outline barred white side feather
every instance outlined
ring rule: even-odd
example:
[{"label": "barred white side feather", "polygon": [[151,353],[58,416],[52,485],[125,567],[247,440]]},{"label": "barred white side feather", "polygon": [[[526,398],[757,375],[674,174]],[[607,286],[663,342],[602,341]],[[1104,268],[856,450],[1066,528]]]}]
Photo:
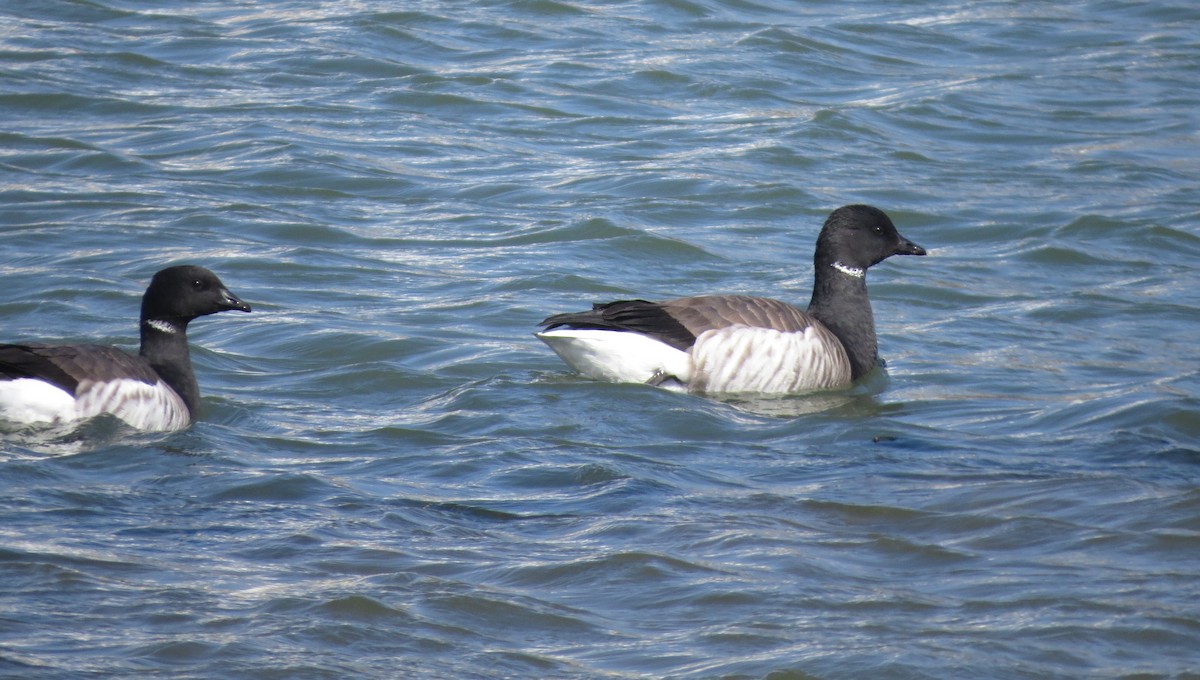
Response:
[{"label": "barred white side feather", "polygon": [[77,388],[76,407],[76,418],[90,418],[105,413],[110,413],[135,428],[151,431],[170,431],[184,429],[190,424],[190,415],[186,405],[176,392],[161,379],[152,385],[136,380],[120,379],[97,383],[83,380]]},{"label": "barred white side feather", "polygon": [[802,331],[784,332],[772,329],[744,326],[731,326],[701,333],[691,351],[695,374],[688,390],[695,392],[793,393],[847,386],[851,383],[850,365],[844,349],[836,337],[822,327],[811,326]]}]

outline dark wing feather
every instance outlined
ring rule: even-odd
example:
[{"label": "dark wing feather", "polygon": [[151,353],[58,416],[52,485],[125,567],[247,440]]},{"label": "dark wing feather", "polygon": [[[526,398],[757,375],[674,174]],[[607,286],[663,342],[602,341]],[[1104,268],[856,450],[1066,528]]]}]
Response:
[{"label": "dark wing feather", "polygon": [[47,381],[75,395],[80,382],[86,380],[98,382],[120,379],[135,379],[152,385],[160,379],[156,372],[143,360],[112,347],[97,345],[0,345],[0,377],[7,379],[32,378]]},{"label": "dark wing feather", "polygon": [[814,323],[813,317],[791,305],[775,299],[738,295],[714,295],[682,298],[661,303],[661,308],[694,335],[698,336],[706,331],[740,325],[752,327],[773,329],[783,332],[796,332],[805,330]]},{"label": "dark wing feather", "polygon": [[685,351],[694,344],[696,336],[659,304],[642,300],[623,300],[593,305],[591,311],[559,314],[549,317],[539,324],[549,330],[559,327],[578,329],[607,330],[633,332],[650,336],[678,349]]}]

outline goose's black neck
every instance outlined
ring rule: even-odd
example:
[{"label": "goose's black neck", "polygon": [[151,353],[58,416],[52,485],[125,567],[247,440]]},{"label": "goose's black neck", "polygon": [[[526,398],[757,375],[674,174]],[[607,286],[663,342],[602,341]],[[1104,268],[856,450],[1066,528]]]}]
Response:
[{"label": "goose's black neck", "polygon": [[812,298],[807,311],[837,336],[847,353],[851,365],[852,379],[857,380],[872,370],[877,363],[877,341],[873,316],[867,289],[864,269],[840,265],[835,261],[822,261],[818,259]]},{"label": "goose's black neck", "polygon": [[141,340],[140,355],[171,388],[182,398],[193,418],[197,412],[200,396],[197,382],[192,368],[186,333],[189,319],[164,319],[158,318],[148,319],[142,318],[140,330]]}]

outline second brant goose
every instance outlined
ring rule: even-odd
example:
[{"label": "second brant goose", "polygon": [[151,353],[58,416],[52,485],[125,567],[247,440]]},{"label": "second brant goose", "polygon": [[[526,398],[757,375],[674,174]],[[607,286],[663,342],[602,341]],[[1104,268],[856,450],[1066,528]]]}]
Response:
[{"label": "second brant goose", "polygon": [[109,413],[135,428],[150,431],[169,431],[187,428],[196,417],[200,395],[191,363],[186,333],[188,325],[196,317],[231,310],[251,312],[250,306],[232,294],[214,273],[200,266],[183,265],[165,268],[154,275],[142,299],[140,323],[141,351],[136,357],[110,346],[89,345],[0,344],[0,423],[27,426],[61,425]]},{"label": "second brant goose", "polygon": [[595,379],[682,388],[694,393],[797,393],[848,386],[871,371],[877,363],[877,340],[865,276],[868,268],[893,255],[926,255],[926,250],[900,235],[886,213],[868,205],[848,205],[831,212],[818,237],[814,256],[815,282],[807,312],[775,299],[737,295],[686,297],[660,302],[626,300],[597,304],[589,311],[552,315],[539,324],[545,328],[536,334],[573,369]]}]

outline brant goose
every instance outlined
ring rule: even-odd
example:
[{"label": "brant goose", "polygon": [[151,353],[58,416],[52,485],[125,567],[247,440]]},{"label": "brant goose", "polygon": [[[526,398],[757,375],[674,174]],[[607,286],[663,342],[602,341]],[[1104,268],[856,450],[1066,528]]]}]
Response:
[{"label": "brant goose", "polygon": [[186,428],[195,417],[199,403],[199,391],[190,360],[186,334],[188,323],[197,317],[229,310],[251,311],[250,306],[233,295],[214,273],[202,267],[185,265],[166,268],[155,274],[143,296],[140,321],[141,351],[136,358],[111,346],[93,345],[0,344],[0,422],[21,425],[57,425],[109,413],[140,430],[169,431]]},{"label": "brant goose", "polygon": [[900,235],[887,214],[867,205],[850,205],[835,209],[826,221],[817,240],[815,255],[815,284],[807,312],[775,299],[735,295],[688,297],[660,302],[624,300],[594,305],[590,311],[552,315],[539,324],[545,329],[535,334],[576,371],[596,379],[620,382],[639,382],[703,393],[794,393],[847,386],[873,369],[877,362],[877,340],[865,277],[868,268],[893,255],[925,255],[927,251]]}]

